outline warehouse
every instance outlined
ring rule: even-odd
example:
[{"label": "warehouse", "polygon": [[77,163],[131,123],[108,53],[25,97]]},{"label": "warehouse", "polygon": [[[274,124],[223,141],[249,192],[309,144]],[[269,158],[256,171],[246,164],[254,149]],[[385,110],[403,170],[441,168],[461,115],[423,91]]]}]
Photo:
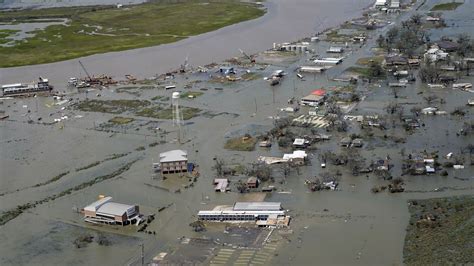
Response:
[{"label": "warehouse", "polygon": [[85,222],[95,223],[116,224],[121,225],[138,224],[142,221],[141,216],[139,212],[139,207],[136,205],[129,205],[118,203],[112,202],[112,197],[103,197],[101,196],[99,200],[90,204],[83,209],[84,217]]}]

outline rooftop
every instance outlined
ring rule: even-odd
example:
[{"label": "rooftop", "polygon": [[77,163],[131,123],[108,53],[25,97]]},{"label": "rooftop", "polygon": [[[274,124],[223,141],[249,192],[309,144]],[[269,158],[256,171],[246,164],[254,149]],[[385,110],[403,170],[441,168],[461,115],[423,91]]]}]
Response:
[{"label": "rooftop", "polygon": [[185,161],[187,160],[187,152],[183,150],[171,150],[171,151],[160,153],[160,161],[161,163],[166,162]]},{"label": "rooftop", "polygon": [[323,99],[325,97],[313,94],[309,94],[311,95],[308,95],[302,98],[301,100],[310,101],[319,101]]},{"label": "rooftop", "polygon": [[130,205],[112,202],[111,203],[112,197],[108,196],[100,199],[92,203],[84,208],[85,211],[89,211],[103,214],[108,215],[121,216],[125,213],[130,209],[135,207],[134,205]]},{"label": "rooftop", "polygon": [[134,205],[130,205],[112,202],[108,202],[99,207],[100,208],[96,211],[99,213],[117,216],[121,216],[129,210],[129,209],[134,208]]},{"label": "rooftop", "polygon": [[261,211],[263,210],[278,211],[282,209],[281,204],[280,202],[236,202],[234,205],[233,210],[236,211]]},{"label": "rooftop", "polygon": [[111,198],[113,197],[104,197],[92,203],[84,208],[84,210],[89,211],[95,212],[96,211],[103,205],[113,199]]},{"label": "rooftop", "polygon": [[295,151],[291,154],[284,154],[283,159],[287,160],[294,159],[303,159],[307,157],[307,155],[305,151],[298,150],[296,151]]}]

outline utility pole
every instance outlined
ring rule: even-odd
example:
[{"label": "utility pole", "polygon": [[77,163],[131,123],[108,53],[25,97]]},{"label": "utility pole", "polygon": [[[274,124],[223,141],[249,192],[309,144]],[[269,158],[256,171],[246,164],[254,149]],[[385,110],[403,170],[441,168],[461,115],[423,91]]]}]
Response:
[{"label": "utility pole", "polygon": [[257,113],[257,102],[256,98],[254,98],[255,106],[255,113]]},{"label": "utility pole", "polygon": [[273,86],[272,91],[272,99],[274,105],[275,102],[275,89]]},{"label": "utility pole", "polygon": [[140,244],[141,248],[141,265],[144,266],[144,244],[142,243]]}]

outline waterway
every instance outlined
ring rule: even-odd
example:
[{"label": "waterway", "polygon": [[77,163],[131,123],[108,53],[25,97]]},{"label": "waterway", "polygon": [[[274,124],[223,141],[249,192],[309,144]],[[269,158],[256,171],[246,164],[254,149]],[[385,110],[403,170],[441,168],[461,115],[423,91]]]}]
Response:
[{"label": "waterway", "polygon": [[[126,51],[101,54],[80,58],[90,74],[107,74],[122,79],[125,74],[132,74],[138,77],[145,78],[177,68],[183,63],[188,55],[190,65],[195,66],[216,62],[235,56],[240,56],[239,48],[249,53],[253,53],[268,49],[275,42],[281,42],[294,41],[318,32],[360,15],[363,9],[369,6],[374,1],[370,0],[338,0],[334,1],[326,0],[271,0],[264,3],[268,11],[263,17],[222,28],[218,30],[189,38],[175,43]],[[48,77],[53,84],[57,86],[64,85],[69,77],[76,76],[85,76],[78,62],[79,58],[55,63],[0,69],[0,83],[7,83],[24,82],[36,80],[38,76]]]}]

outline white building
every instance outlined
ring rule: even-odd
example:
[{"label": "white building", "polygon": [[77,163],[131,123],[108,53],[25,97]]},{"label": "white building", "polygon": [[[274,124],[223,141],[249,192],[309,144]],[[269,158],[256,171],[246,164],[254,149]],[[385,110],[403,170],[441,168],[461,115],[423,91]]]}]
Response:
[{"label": "white building", "polygon": [[387,0],[376,0],[375,6],[378,7],[382,7],[386,5]]},{"label": "white building", "polygon": [[171,151],[160,153],[160,164],[161,174],[165,174],[184,173],[188,171],[187,164],[188,163],[187,152],[183,150],[171,150]]},{"label": "white building", "polygon": [[437,62],[437,61],[446,59],[448,57],[449,53],[445,52],[442,50],[437,46],[433,46],[429,49],[428,49],[424,55],[424,59],[427,61],[433,62]]},{"label": "white building", "polygon": [[287,226],[289,222],[290,217],[286,216],[286,211],[281,207],[281,203],[277,202],[237,202],[232,206],[216,206],[213,210],[199,211],[198,214],[198,219],[202,221],[215,222],[255,222],[258,226],[263,226],[276,225],[274,226],[282,225]]}]

